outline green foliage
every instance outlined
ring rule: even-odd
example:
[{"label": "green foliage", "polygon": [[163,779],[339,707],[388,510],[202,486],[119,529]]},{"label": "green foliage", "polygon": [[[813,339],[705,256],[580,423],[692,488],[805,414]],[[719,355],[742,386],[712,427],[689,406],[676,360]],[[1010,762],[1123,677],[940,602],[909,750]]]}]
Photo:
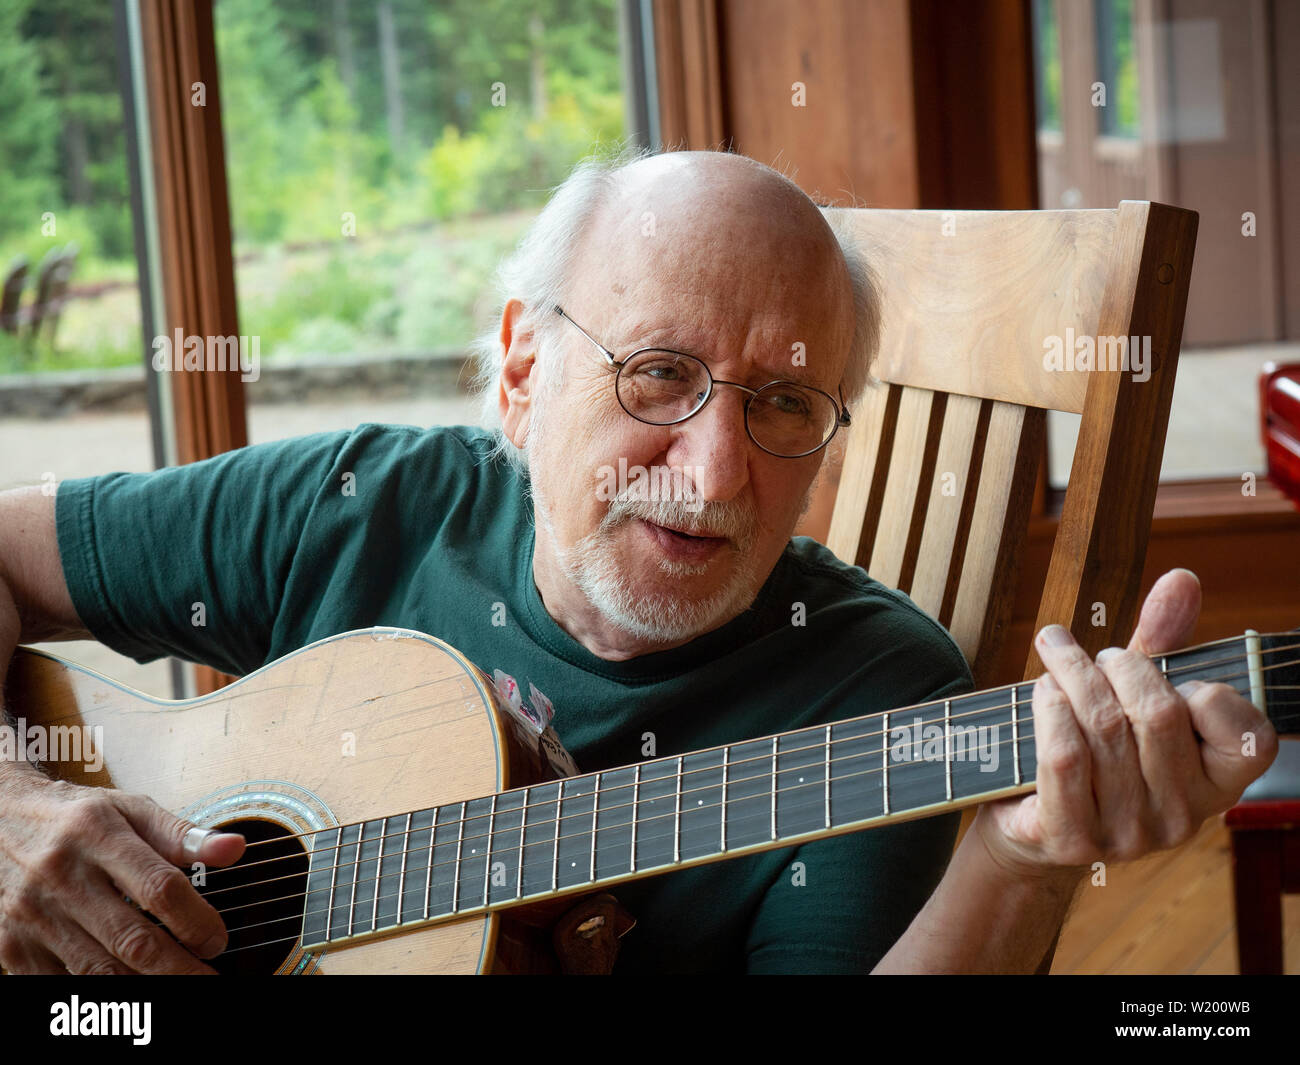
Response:
[{"label": "green foliage", "polygon": [[[235,251],[259,253],[238,264],[241,328],[262,337],[262,353],[405,350],[465,342],[481,324],[484,286],[497,259],[517,238],[528,217],[581,156],[624,135],[616,0],[297,0],[215,0],[221,106]],[[71,0],[0,0],[0,269],[20,253],[35,267],[49,248],[76,241],[80,251],[72,283],[135,277],[134,249],[111,5]],[[0,371],[136,364],[141,358],[137,294],[123,291],[109,298],[69,303],[54,351],[0,341]],[[57,234],[40,233],[44,211],[55,212]],[[344,236],[344,213],[355,218],[355,242]],[[504,86],[506,106],[493,106],[494,86]]]},{"label": "green foliage", "polygon": [[0,5],[0,100],[4,100],[4,118],[0,125],[0,160],[4,160],[0,183],[0,241],[27,228],[38,229],[40,213],[55,206],[48,181],[55,164],[58,131],[57,112],[53,101],[45,91],[39,48],[36,42],[24,38],[20,30],[32,0],[10,0]]}]

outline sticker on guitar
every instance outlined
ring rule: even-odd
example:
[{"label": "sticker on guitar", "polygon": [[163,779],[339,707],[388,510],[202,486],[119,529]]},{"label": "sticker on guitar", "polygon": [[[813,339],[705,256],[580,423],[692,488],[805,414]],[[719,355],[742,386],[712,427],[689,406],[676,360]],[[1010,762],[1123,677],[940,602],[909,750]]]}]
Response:
[{"label": "sticker on guitar", "polygon": [[518,682],[511,676],[498,669],[493,672],[493,681],[499,704],[514,725],[521,740],[540,753],[556,773],[563,776],[576,776],[579,768],[560,742],[551,725],[554,714],[553,702],[530,682],[530,705],[523,702]]}]

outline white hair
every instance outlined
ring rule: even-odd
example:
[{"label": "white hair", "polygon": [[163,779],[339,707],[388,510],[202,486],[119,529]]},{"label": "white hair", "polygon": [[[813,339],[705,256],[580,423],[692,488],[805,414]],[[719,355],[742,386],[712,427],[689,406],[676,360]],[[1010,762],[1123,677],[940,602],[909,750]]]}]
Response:
[{"label": "white hair", "polygon": [[[626,148],[611,156],[592,156],[581,161],[555,192],[510,255],[499,264],[494,281],[499,299],[492,326],[470,343],[476,367],[471,389],[479,396],[482,423],[495,429],[495,445],[491,455],[506,458],[520,473],[528,470],[526,451],[516,446],[500,428],[497,387],[506,353],[500,339],[501,320],[508,300],[519,299],[525,307],[514,328],[532,330],[539,352],[560,334],[560,321],[551,308],[563,304],[586,226],[617,188],[621,170],[655,153],[645,148]],[[869,371],[878,347],[881,323],[880,288],[865,249],[853,231],[849,211],[818,205],[842,252],[853,292],[855,327],[842,385],[846,405],[852,410],[874,381]],[[544,396],[559,389],[560,376],[544,372],[549,360],[538,357],[534,371],[542,378],[532,400],[535,407],[544,403]],[[783,174],[747,157],[739,156],[779,177],[804,196],[803,190]]]}]

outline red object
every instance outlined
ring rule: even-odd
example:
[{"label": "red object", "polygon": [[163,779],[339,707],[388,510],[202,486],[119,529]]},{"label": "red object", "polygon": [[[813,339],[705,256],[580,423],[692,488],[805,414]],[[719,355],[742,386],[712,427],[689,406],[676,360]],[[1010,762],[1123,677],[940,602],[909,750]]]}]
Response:
[{"label": "red object", "polygon": [[1267,459],[1268,478],[1300,507],[1300,363],[1282,364],[1267,363],[1263,369],[1260,380],[1261,416],[1261,431]]},{"label": "red object", "polygon": [[1240,803],[1225,813],[1225,821],[1230,829],[1233,863],[1234,899],[1239,972],[1244,975],[1281,975],[1284,971],[1283,895],[1300,891],[1300,800],[1266,800]]}]

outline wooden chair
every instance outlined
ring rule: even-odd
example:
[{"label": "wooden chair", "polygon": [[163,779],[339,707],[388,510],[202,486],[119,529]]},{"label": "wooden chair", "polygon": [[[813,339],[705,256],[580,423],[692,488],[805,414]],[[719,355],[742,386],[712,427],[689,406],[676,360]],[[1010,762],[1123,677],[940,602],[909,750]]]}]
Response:
[{"label": "wooden chair", "polygon": [[[1036,626],[1063,623],[1089,653],[1128,642],[1134,623],[1169,414],[1197,231],[1197,213],[1156,203],[1124,201],[1113,211],[952,212],[825,208],[829,222],[851,228],[875,266],[883,297],[882,345],[872,371],[880,383],[854,410],[827,541],[834,553],[908,595],[949,630],[968,659],[979,688],[1023,678],[993,676],[1009,616],[1043,448],[1046,409],[1077,413],[1083,418]],[[1045,369],[1046,339],[1150,336],[1149,380],[1119,368],[1065,371]],[[1031,646],[1023,679],[1043,672]],[[1038,971],[1049,970],[1054,946]]]},{"label": "wooden chair", "polygon": [[[825,208],[831,224],[851,227],[876,267],[884,301],[881,347],[872,371],[880,383],[854,411],[827,546],[884,583],[901,590],[948,628],[971,663],[978,686],[1015,680],[990,676],[1006,626],[1043,447],[1046,409],[1080,414],[1083,418],[1037,624],[1064,623],[1090,653],[1127,640],[1133,627],[1172,394],[1197,228],[1197,213],[1150,202],[1124,201],[1113,211],[951,212]],[[1150,378],[1117,369],[1059,371],[1045,369],[1046,339],[1087,337],[1151,337]],[[1024,676],[1037,676],[1042,667],[1032,650]]]}]

